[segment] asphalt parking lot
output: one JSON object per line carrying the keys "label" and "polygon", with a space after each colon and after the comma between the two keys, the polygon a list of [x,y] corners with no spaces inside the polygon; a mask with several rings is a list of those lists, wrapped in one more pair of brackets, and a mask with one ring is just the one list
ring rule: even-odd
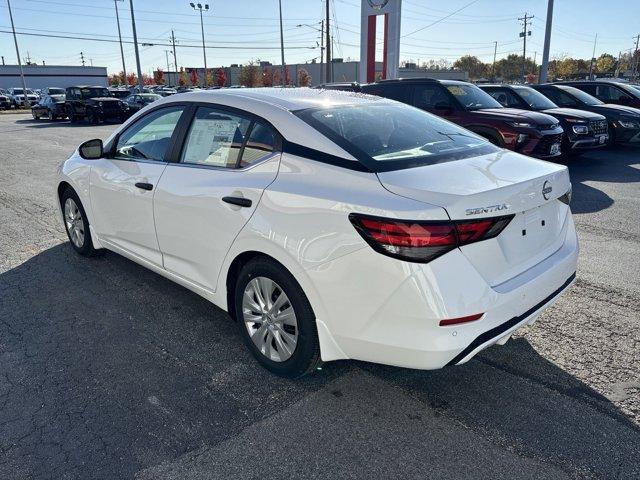
{"label": "asphalt parking lot", "polygon": [[550,478],[640,479],[640,149],[621,147],[591,153],[569,164],[574,190],[573,210],[582,247],[577,283],[531,327],[502,347],[488,349],[463,366],[436,371],[415,371],[356,362],[336,362],[301,380],[290,381],[271,376],[253,361],[227,315],[198,296],[111,252],[92,260],[73,253],[56,212],[53,195],[55,169],[82,140],[107,136],[116,125],[88,126],[33,121],[29,115],[0,114],[0,478],[21,479],[390,478]]}

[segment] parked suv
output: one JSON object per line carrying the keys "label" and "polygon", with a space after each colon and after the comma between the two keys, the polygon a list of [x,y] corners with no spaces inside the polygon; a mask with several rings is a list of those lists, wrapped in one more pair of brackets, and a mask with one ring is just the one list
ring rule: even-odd
{"label": "parked suv", "polygon": [[640,91],[630,85],[618,82],[604,81],[578,81],[574,82],[562,82],[561,85],[568,85],[579,89],[595,97],[605,103],[622,105],[636,108],[640,108]]}
{"label": "parked suv", "polygon": [[[560,156],[563,131],[557,119],[545,114],[518,109],[505,108],[489,95],[474,85],[466,82],[449,80],[436,80],[428,78],[385,80],[370,84],[354,85],[353,90],[384,97],[403,102],[444,118],[468,129],[487,139],[496,145],[538,158],[550,158]],[[344,89],[344,84],[339,84],[339,89]],[[325,88],[332,89],[332,85],[325,85]]]}
{"label": "parked suv", "polygon": [[118,99],[111,96],[107,88],[98,86],[76,86],[66,88],[66,108],[67,114],[72,123],[85,119],[94,124],[109,119],[113,120],[124,121],[128,116],[128,107],[126,103]]}
{"label": "parked suv", "polygon": [[30,89],[26,89],[26,100],[25,95],[23,88],[13,88],[9,90],[9,94],[11,98],[12,105],[17,108],[18,107],[29,107],[34,105],[38,102],[38,98],[36,94]]}
{"label": "parked suv", "polygon": [[569,108],[560,108],[545,96],[528,86],[520,85],[481,85],[481,89],[488,93],[502,105],[506,107],[537,111],[550,115],[558,119],[564,131],[562,149],[564,155],[574,154],[578,152],[604,146],[608,141],[608,126],[606,118],[602,115],[595,113]]}
{"label": "parked suv", "polygon": [[5,109],[10,109],[12,105],[10,96],[9,95],[5,90],[1,89],[0,90],[0,109],[4,110]]}
{"label": "parked suv", "polygon": [[531,87],[543,94],[558,106],[583,110],[600,114],[605,116],[609,125],[609,144],[618,143],[625,143],[640,144],[640,109],[626,106],[611,104],[606,104],[594,97],[579,89],[568,85],[552,84],[531,85]]}

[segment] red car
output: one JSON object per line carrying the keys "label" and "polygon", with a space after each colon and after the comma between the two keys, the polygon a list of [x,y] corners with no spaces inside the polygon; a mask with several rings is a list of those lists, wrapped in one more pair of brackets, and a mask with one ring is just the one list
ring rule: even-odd
{"label": "red car", "polygon": [[361,85],[355,84],[329,84],[319,87],[329,89],[352,90],[388,98],[406,103],[451,121],[486,138],[496,145],[538,158],[551,158],[560,156],[563,130],[556,118],[542,113],[504,107],[488,94],[476,86],[467,82],[448,80],[438,80],[427,78],[384,80],[374,83]]}

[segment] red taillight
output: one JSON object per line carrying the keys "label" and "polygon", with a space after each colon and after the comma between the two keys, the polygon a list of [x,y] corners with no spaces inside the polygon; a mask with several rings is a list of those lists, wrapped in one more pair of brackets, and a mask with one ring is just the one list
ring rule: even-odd
{"label": "red taillight", "polygon": [[479,319],[483,316],[483,312],[478,314],[468,316],[456,318],[440,320],[439,325],[442,326],[447,326],[459,324],[474,321]]}
{"label": "red taillight", "polygon": [[362,237],[378,252],[397,258],[408,261],[425,263],[459,246],[491,238],[499,234],[514,216],[509,216],[488,218],[469,221],[416,221],[398,220],[373,217],[352,213],[348,217]]}

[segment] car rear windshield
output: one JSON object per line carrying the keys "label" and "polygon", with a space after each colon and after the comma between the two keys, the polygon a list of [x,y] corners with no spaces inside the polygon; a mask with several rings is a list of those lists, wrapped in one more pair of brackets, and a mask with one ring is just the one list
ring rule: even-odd
{"label": "car rear windshield", "polygon": [[558,88],[562,89],[579,100],[588,105],[601,105],[605,103],[599,100],[595,97],[577,88],[569,86],[563,85],[559,85]]}
{"label": "car rear windshield", "polygon": [[531,107],[536,110],[542,110],[546,109],[557,108],[557,105],[540,93],[533,89],[529,87],[521,86],[514,86],[513,88],[520,97]]}
{"label": "car rear windshield", "polygon": [[49,88],[48,92],[50,96],[51,95],[64,95],[65,93],[65,89],[59,88]]}
{"label": "car rear windshield", "polygon": [[81,88],[81,93],[83,98],[111,97],[109,90],[105,88]]}
{"label": "car rear windshield", "polygon": [[350,153],[372,171],[379,172],[447,162],[498,151],[496,147],[477,135],[440,118],[413,107],[393,102],[377,103],[345,105],[308,109],[294,112],[299,117]]}
{"label": "car rear windshield", "polygon": [[475,85],[456,84],[447,85],[447,89],[451,92],[466,110],[474,110],[490,108],[503,108],[503,106],[488,94]]}

